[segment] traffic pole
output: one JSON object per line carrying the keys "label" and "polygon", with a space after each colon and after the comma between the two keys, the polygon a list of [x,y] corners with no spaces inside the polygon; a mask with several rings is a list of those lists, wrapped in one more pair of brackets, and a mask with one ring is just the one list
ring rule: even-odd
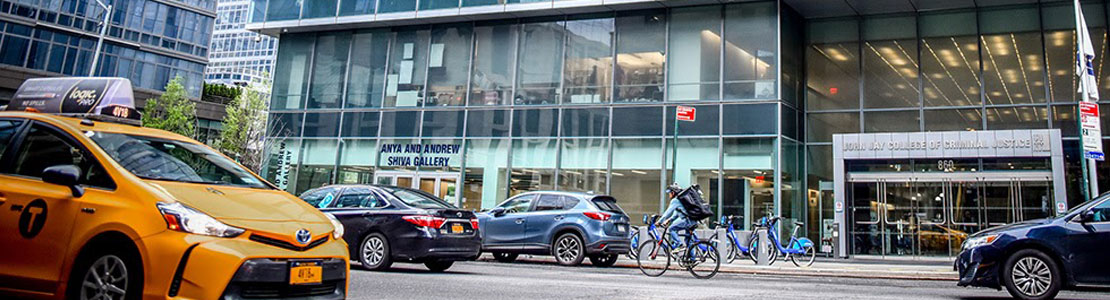
{"label": "traffic pole", "polygon": [[[1081,107],[1077,103],[1076,110],[1076,119],[1078,132],[1080,136],[1079,159],[1081,163],[1080,175],[1081,179],[1081,186],[1082,202],[1089,201],[1091,198],[1088,181],[1089,172],[1088,171],[1086,152],[1083,145],[1082,118]],[[1084,88],[1082,84],[1080,85],[1081,95],[1085,95],[1083,90]]]}
{"label": "traffic pole", "polygon": [[674,127],[672,139],[672,151],[671,156],[672,158],[670,182],[668,186],[672,183],[676,183],[677,170],[676,166],[677,162],[677,139],[679,127],[679,121],[677,115],[678,108],[676,105],[676,113],[674,116]]}

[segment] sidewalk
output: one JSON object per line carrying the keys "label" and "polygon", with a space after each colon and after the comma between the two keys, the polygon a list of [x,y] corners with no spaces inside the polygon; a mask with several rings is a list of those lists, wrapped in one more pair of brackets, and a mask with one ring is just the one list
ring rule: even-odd
{"label": "sidewalk", "polygon": [[[939,261],[926,263],[911,263],[896,261],[882,262],[869,259],[861,260],[825,258],[818,258],[811,267],[800,268],[795,266],[788,260],[778,260],[771,266],[758,266],[744,256],[729,264],[721,263],[720,273],[771,275],[806,276],[826,276],[852,278],[865,278],[942,281],[958,281],[958,274],[953,270],[950,262]],[[521,255],[516,261],[538,263],[556,263],[552,256],[541,256]],[[614,267],[638,269],[637,262],[622,255]],[[491,255],[485,254],[478,260],[489,261],[494,261]],[[680,268],[672,261],[671,270],[686,271]],[[652,266],[658,268],[662,267],[662,263],[657,263]],[[582,264],[589,266],[590,262],[587,258]]]}

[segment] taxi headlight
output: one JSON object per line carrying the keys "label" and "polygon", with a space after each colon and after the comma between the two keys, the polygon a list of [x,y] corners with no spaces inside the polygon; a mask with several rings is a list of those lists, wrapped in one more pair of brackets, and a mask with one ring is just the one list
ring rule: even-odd
{"label": "taxi headlight", "polygon": [[177,202],[171,203],[159,202],[157,206],[167,223],[168,229],[188,233],[230,238],[235,237],[245,232],[243,229],[227,225],[201,212]]}
{"label": "taxi headlight", "polygon": [[325,213],[325,214],[331,222],[334,228],[333,233],[333,239],[342,239],[345,230],[343,224],[333,215],[329,213]]}
{"label": "taxi headlight", "polygon": [[962,247],[964,250],[971,249],[983,246],[992,244],[1001,235],[997,234],[991,234],[989,235],[979,236],[968,239],[964,242]]}

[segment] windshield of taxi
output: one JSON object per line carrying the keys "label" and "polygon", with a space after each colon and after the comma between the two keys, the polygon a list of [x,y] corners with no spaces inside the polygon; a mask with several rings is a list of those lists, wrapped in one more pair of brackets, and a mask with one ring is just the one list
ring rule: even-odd
{"label": "windshield of taxi", "polygon": [[135,175],[143,179],[219,185],[239,186],[253,188],[267,189],[271,188],[255,176],[227,158],[208,148],[192,143],[151,137],[114,133],[94,132],[88,135],[95,142],[117,162]]}

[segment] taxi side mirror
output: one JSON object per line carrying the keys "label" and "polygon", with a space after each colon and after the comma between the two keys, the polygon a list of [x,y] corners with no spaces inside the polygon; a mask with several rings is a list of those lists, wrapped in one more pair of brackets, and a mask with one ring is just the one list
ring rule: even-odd
{"label": "taxi side mirror", "polygon": [[65,186],[71,189],[73,197],[78,198],[84,195],[84,189],[79,184],[79,182],[81,171],[77,166],[71,165],[58,165],[45,168],[42,175],[42,180],[47,183]]}

